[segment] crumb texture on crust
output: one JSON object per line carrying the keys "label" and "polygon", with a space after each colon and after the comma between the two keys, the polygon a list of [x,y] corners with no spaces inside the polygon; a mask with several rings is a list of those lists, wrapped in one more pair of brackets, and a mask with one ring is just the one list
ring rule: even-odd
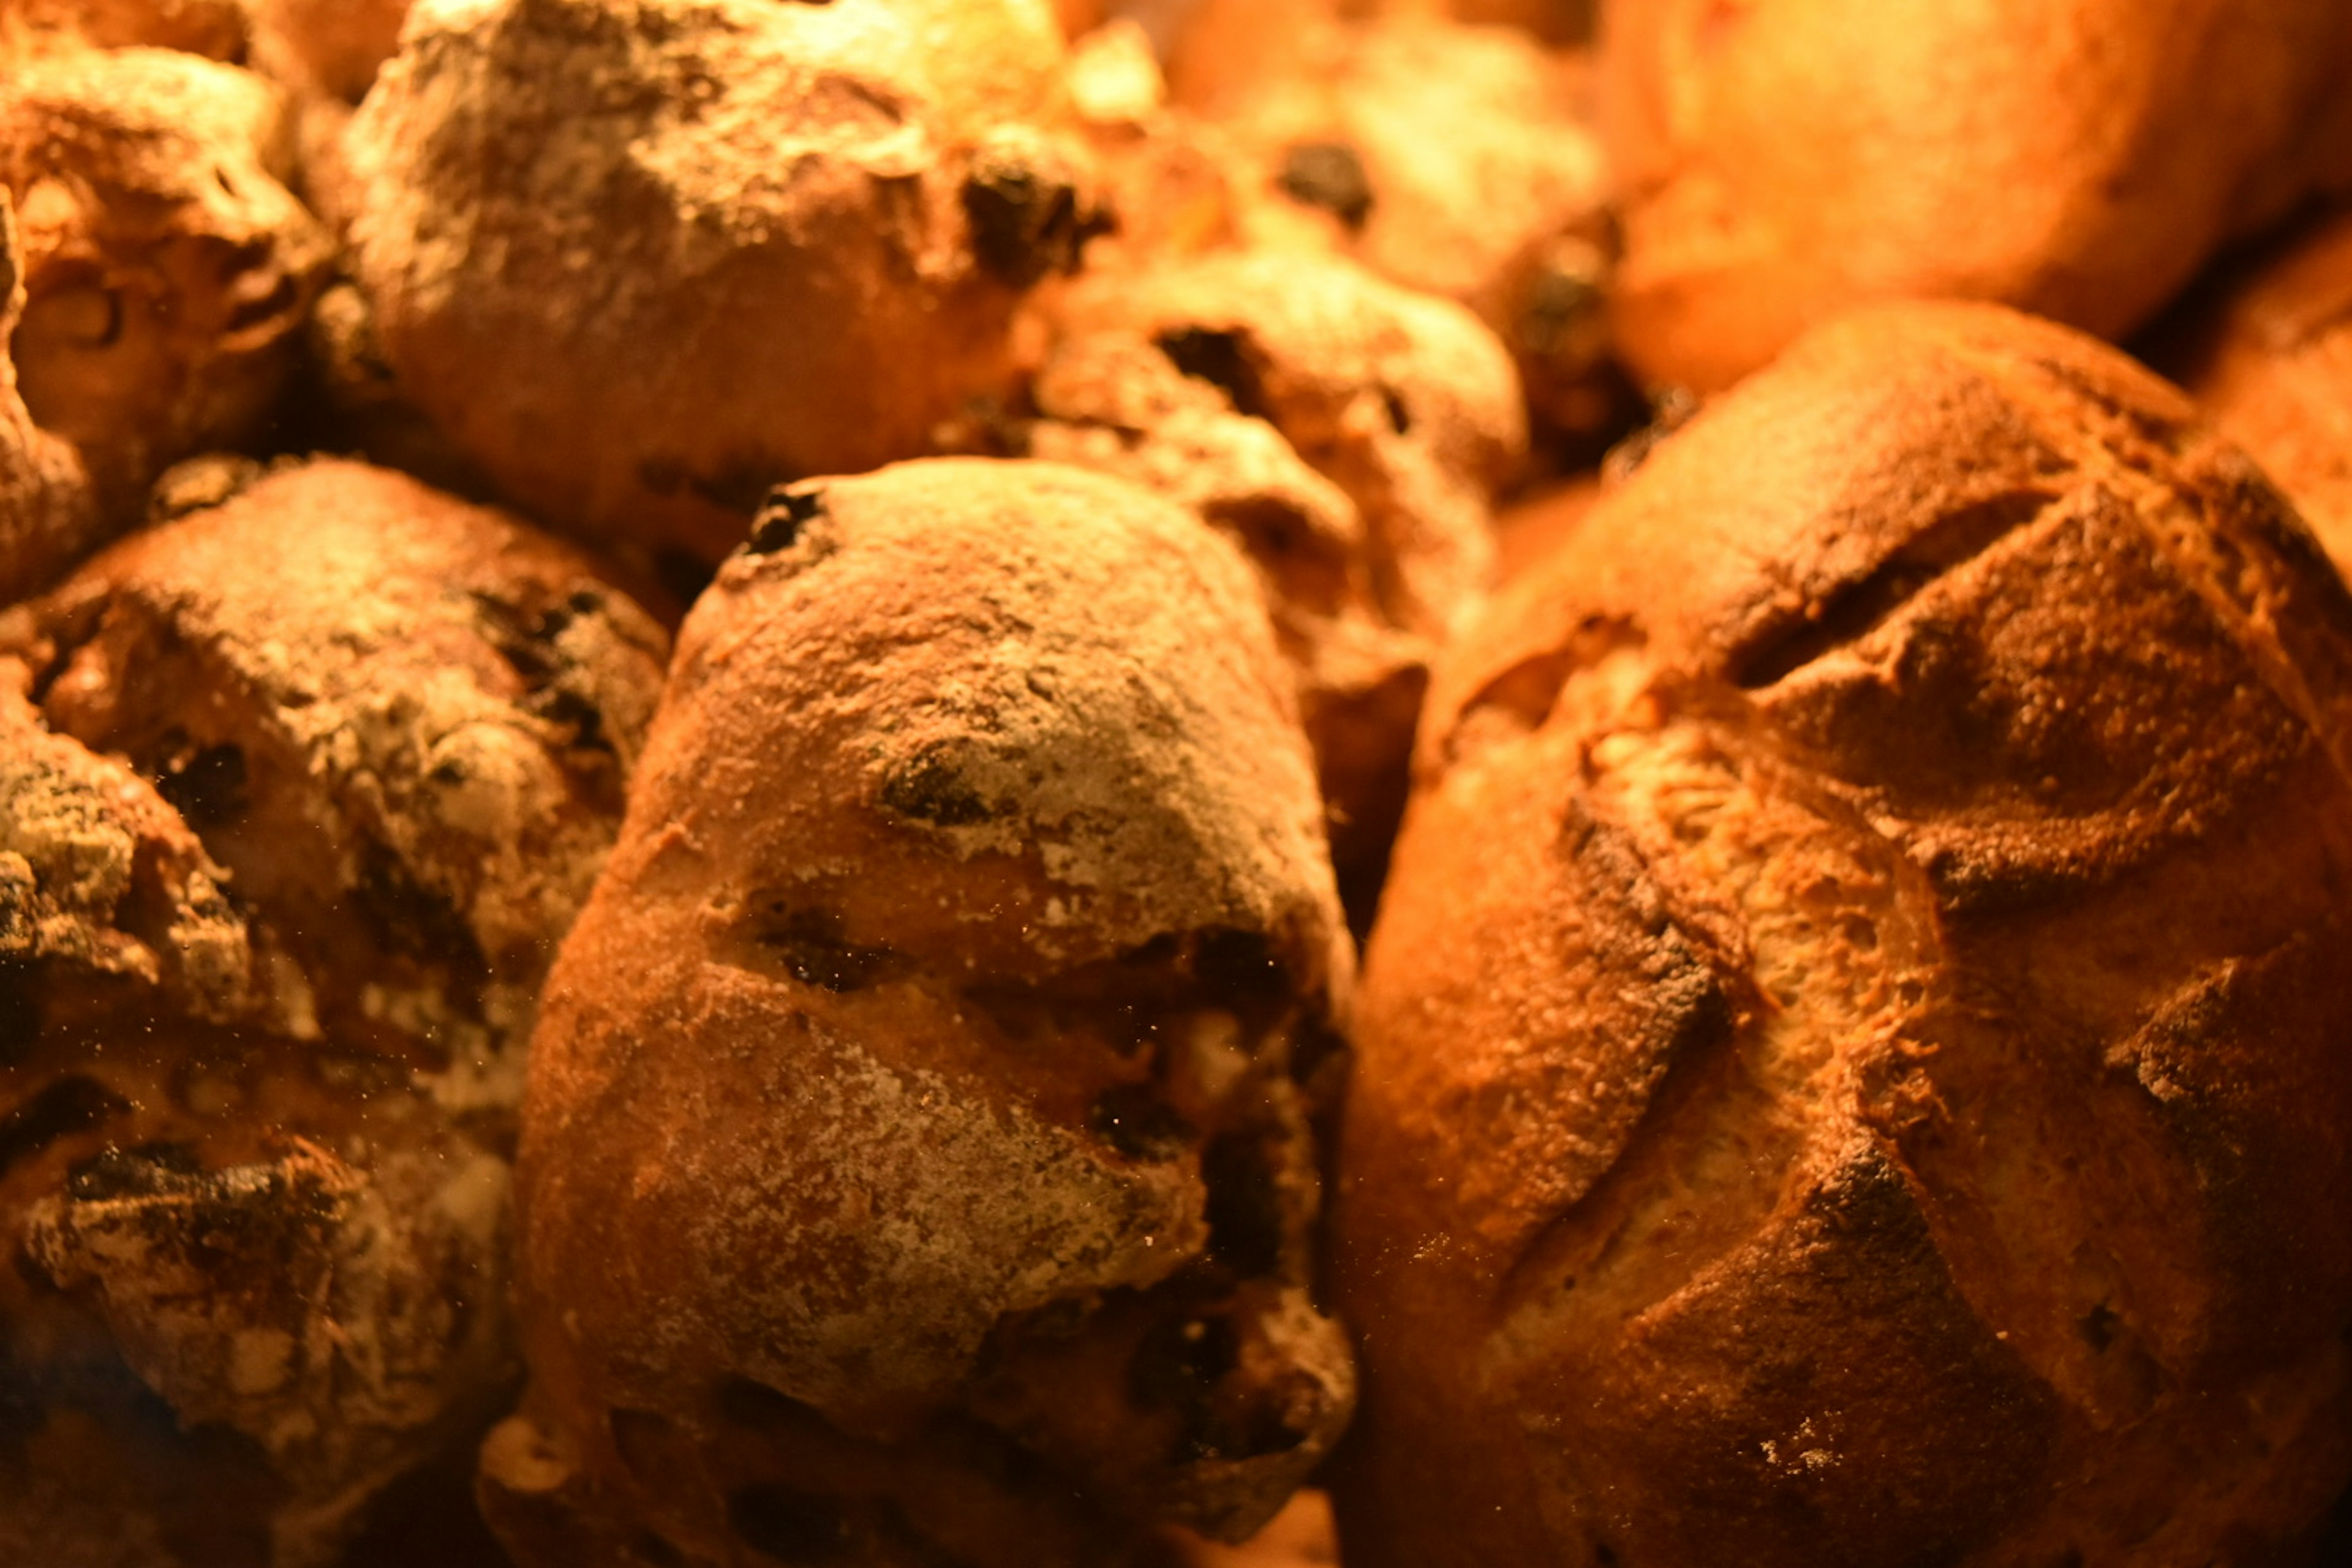
{"label": "crumb texture on crust", "polygon": [[1292,691],[1244,558],[1183,510],[1119,481],[1052,464],[940,458],[782,491],[688,620],[621,846],[558,963],[537,1037],[522,1157],[522,1302],[532,1391],[485,1459],[492,1518],[525,1562],[609,1561],[645,1531],[709,1562],[761,1562],[761,1500],[790,1489],[846,1562],[1089,1563],[1139,1521],[1160,1519],[1236,1538],[1272,1513],[1333,1442],[1352,1405],[1353,1366],[1338,1326],[1316,1306],[1309,1255],[1320,1184],[1308,1121],[1331,1092],[1336,1028],[1352,971]]}
{"label": "crumb texture on crust", "polygon": [[1361,1333],[1366,1403],[1337,1488],[1350,1563],[1700,1561],[1728,1537],[1753,1563],[2208,1562],[2300,1540],[2352,1474],[2352,1247],[2307,1199],[2346,1182],[2352,994],[2327,974],[2352,923],[2352,600],[2310,535],[2242,454],[2200,428],[2179,393],[2083,337],[1988,306],[1874,310],[1822,332],[1675,434],[1496,603],[1437,671],[1406,828],[1368,960],[1335,1204],[1337,1302]]}
{"label": "crumb texture on crust", "polygon": [[[510,1240],[508,1163],[536,987],[608,849],[662,673],[663,634],[577,553],[514,522],[378,469],[319,460],[264,474],[254,464],[200,464],[163,487],[190,510],[104,552],[48,594],[0,614],[0,1560],[46,1563],[103,1544],[129,1562],[220,1568],[308,1568],[331,1561],[371,1500],[400,1474],[463,1441],[510,1391],[516,1359],[504,1299]],[[103,1521],[84,1516],[89,1475],[120,1476],[127,1491]]]}

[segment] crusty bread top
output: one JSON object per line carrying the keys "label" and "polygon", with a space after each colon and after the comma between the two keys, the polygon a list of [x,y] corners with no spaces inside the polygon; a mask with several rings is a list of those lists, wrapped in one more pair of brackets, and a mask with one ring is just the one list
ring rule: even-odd
{"label": "crusty bread top", "polygon": [[1081,218],[1073,167],[1038,128],[1058,113],[1061,38],[1044,0],[847,0],[823,6],[749,0],[548,0],[499,4],[420,3],[347,135],[354,274],[374,301],[382,345],[405,392],[505,491],[561,525],[716,562],[772,482],[862,468],[929,449],[933,426],[1011,386],[1010,322],[1024,286],[1073,257]]}
{"label": "crusty bread top", "polygon": [[1910,305],[1871,310],[1818,334],[1670,437],[1550,555],[1512,584],[1438,670],[1420,743],[1417,788],[1368,960],[1336,1210],[1339,1303],[1362,1335],[1367,1398],[1343,1494],[1350,1563],[1528,1561],[1572,1548],[1630,1562],[1697,1560],[1729,1529],[1750,1563],[1885,1563],[1929,1540],[1991,1562],[2107,1561],[2129,1541],[2199,1562],[2232,1531],[2277,1541],[2305,1526],[2352,1470],[2340,1331],[2352,1314],[2352,1244],[2306,1200],[2352,1178],[2339,1128],[2352,1116],[2352,996],[2334,976],[2352,919],[2352,600],[2311,537],[2243,456],[2199,428],[2180,395],[2084,338],[1990,307]]}
{"label": "crusty bread top", "polygon": [[[687,621],[620,845],[551,977],[535,1040],[520,1162],[522,1309],[534,1382],[521,1421],[547,1431],[562,1467],[496,1466],[499,1498],[562,1501],[608,1534],[651,1527],[695,1551],[723,1551],[729,1492],[787,1480],[865,1520],[887,1500],[973,1562],[1060,1561],[1009,1535],[983,1552],[966,1521],[925,1520],[924,1475],[959,1474],[1037,1520],[1068,1513],[1076,1494],[1117,1513],[1242,1534],[1272,1511],[1336,1438],[1352,1402],[1352,1367],[1339,1330],[1312,1305],[1308,1258],[1319,1184],[1307,1121],[1353,971],[1295,698],[1244,558],[1186,510],[1118,479],[1029,460],[934,459],[782,489]],[[975,1422],[1076,1487],[975,1479],[941,1442]],[[1186,1326],[1241,1352],[1152,1394],[1151,1352]],[[659,1413],[676,1479],[659,1484],[615,1445],[613,1409]],[[804,1436],[788,1464],[729,1411],[726,1389],[752,1388]]]}

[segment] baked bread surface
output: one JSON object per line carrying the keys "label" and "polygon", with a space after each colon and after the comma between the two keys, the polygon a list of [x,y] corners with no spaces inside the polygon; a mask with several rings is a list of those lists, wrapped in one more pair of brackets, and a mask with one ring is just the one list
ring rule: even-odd
{"label": "baked bread surface", "polygon": [[1365,1363],[1364,1404],[1335,1487],[1350,1564],[1703,1563],[1855,1564],[2254,1562],[2307,1533],[2352,1470],[2352,1238],[2315,1194],[2346,1190],[2352,998],[2340,969],[2352,922],[2352,601],[2310,536],[2243,456],[2198,427],[2179,395],[2087,339],[1990,307],[1913,305],[1866,312],[1817,335],[1667,440],[1549,556],[1512,584],[1439,669],[1419,743],[1417,785],[1368,958],[1335,1199],[1335,1289]]}
{"label": "baked bread surface", "polygon": [[688,619],[622,845],[556,966],[537,1032],[521,1158],[520,1302],[533,1386],[485,1452],[485,1502],[525,1563],[626,1563],[652,1538],[694,1561],[754,1565],[813,1540],[841,1563],[1095,1563],[1153,1520],[1238,1538],[1274,1512],[1335,1440],[1352,1404],[1353,1369],[1339,1328],[1318,1309],[1307,1268],[1320,1183],[1308,1120],[1331,1091],[1338,1015],[1351,976],[1307,747],[1251,572],[1238,552],[1183,510],[1117,480],[1051,464],[940,458],[783,490]]}
{"label": "baked bread surface", "polygon": [[504,1295],[511,1238],[507,1201],[523,1047],[540,981],[617,829],[621,794],[658,688],[665,637],[578,553],[510,521],[383,471],[323,460],[277,474],[105,551],[50,593],[0,615],[0,1562],[303,1568],[331,1562],[373,1498],[402,1473],[466,1445],[510,1392],[518,1368]]}

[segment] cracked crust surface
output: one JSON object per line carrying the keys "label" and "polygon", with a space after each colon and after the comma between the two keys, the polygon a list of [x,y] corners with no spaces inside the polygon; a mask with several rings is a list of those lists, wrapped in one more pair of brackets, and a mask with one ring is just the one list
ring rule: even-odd
{"label": "cracked crust surface", "polygon": [[358,465],[318,462],[252,479],[244,491],[115,545],[50,593],[0,617],[0,1559],[291,1568],[328,1562],[375,1492],[487,1418],[515,1371],[506,1311],[509,1170],[523,1046],[539,980],[614,837],[622,786],[659,689],[663,637],[574,552],[500,517]]}
{"label": "cracked crust surface", "polygon": [[2345,1182],[2352,994],[2326,976],[2352,926],[2352,601],[2308,533],[2240,453],[2200,429],[2178,393],[2081,337],[1988,307],[1885,307],[1822,333],[1653,449],[1643,468],[1499,597],[1437,674],[1396,869],[1369,955],[1335,1210],[1337,1300],[1361,1335],[1366,1405],[1337,1489],[1350,1563],[1700,1562],[1726,1538],[1753,1564],[2209,1563],[2294,1545],[2352,1473],[2352,1248],[2307,1200]]}
{"label": "cracked crust surface", "polygon": [[1053,464],[961,459],[920,462],[782,491],[688,619],[621,847],[559,962],[536,1042],[522,1161],[521,1300],[532,1392],[485,1454],[485,1500],[526,1563],[624,1563],[653,1538],[698,1562],[755,1563],[795,1530],[848,1563],[1092,1563],[1141,1521],[1168,1520],[1236,1537],[1269,1515],[1332,1443],[1352,1404],[1352,1363],[1337,1326],[1317,1308],[1307,1258],[1319,1185],[1308,1120],[1331,1087],[1331,1043],[1352,967],[1291,691],[1243,558],[1181,510],[1121,482]]}

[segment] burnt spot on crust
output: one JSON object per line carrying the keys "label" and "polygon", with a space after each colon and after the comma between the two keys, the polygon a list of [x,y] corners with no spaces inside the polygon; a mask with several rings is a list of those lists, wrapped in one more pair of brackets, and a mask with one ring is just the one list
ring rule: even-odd
{"label": "burnt spot on crust", "polygon": [[1125,1156],[1137,1160],[1165,1161],[1178,1156],[1194,1137],[1194,1128],[1163,1101],[1151,1084],[1139,1083],[1116,1086],[1098,1096],[1088,1111],[1088,1129]]}
{"label": "burnt spot on crust", "polygon": [[484,637],[521,679],[527,689],[535,690],[551,681],[569,661],[554,645],[575,617],[575,610],[566,602],[534,611],[482,592],[469,595],[476,608],[478,625]]}
{"label": "burnt spot on crust", "polygon": [[789,549],[798,542],[804,525],[825,513],[825,493],[822,486],[796,485],[771,489],[751,525],[744,549],[749,554],[764,555]]}
{"label": "burnt spot on crust", "polygon": [[1350,229],[1361,229],[1375,205],[1375,192],[1360,155],[1352,143],[1339,140],[1311,140],[1293,143],[1286,151],[1275,182],[1285,194],[1299,203],[1330,212]]}
{"label": "burnt spot on crust", "polygon": [[840,994],[865,989],[904,970],[906,962],[892,948],[855,944],[845,938],[843,919],[836,910],[770,905],[763,910],[755,940],[776,956],[797,982]]}
{"label": "burnt spot on crust", "polygon": [[247,760],[242,750],[232,743],[193,748],[182,744],[152,775],[158,793],[197,831],[230,826],[242,819],[248,808]]}
{"label": "burnt spot on crust", "polygon": [[0,1174],[19,1162],[35,1156],[61,1139],[89,1131],[130,1109],[126,1102],[96,1080],[79,1074],[59,1078],[0,1118]]}
{"label": "burnt spot on crust", "polygon": [[787,1564],[827,1563],[845,1560],[853,1540],[843,1505],[836,1500],[777,1483],[759,1483],[736,1489],[727,1497],[727,1514],[730,1530],[751,1549]]}
{"label": "burnt spot on crust", "polygon": [[557,686],[534,694],[524,705],[528,711],[570,731],[569,746],[573,749],[614,752],[614,745],[604,731],[603,712],[590,697],[571,686]]}
{"label": "burnt spot on crust", "polygon": [[991,273],[1012,287],[1026,289],[1052,272],[1074,272],[1087,241],[1108,230],[1108,218],[1084,204],[1076,185],[1067,175],[1017,149],[998,147],[982,151],[962,187],[962,200],[977,257]]}
{"label": "burnt spot on crust", "polygon": [[879,804],[896,816],[941,826],[963,826],[983,822],[999,813],[971,786],[941,750],[931,748],[920,752],[885,778],[879,795]]}
{"label": "burnt spot on crust", "polygon": [[1183,375],[1208,383],[1223,391],[1236,412],[1247,416],[1272,419],[1261,373],[1243,331],[1188,326],[1171,329],[1155,335],[1152,342]]}

